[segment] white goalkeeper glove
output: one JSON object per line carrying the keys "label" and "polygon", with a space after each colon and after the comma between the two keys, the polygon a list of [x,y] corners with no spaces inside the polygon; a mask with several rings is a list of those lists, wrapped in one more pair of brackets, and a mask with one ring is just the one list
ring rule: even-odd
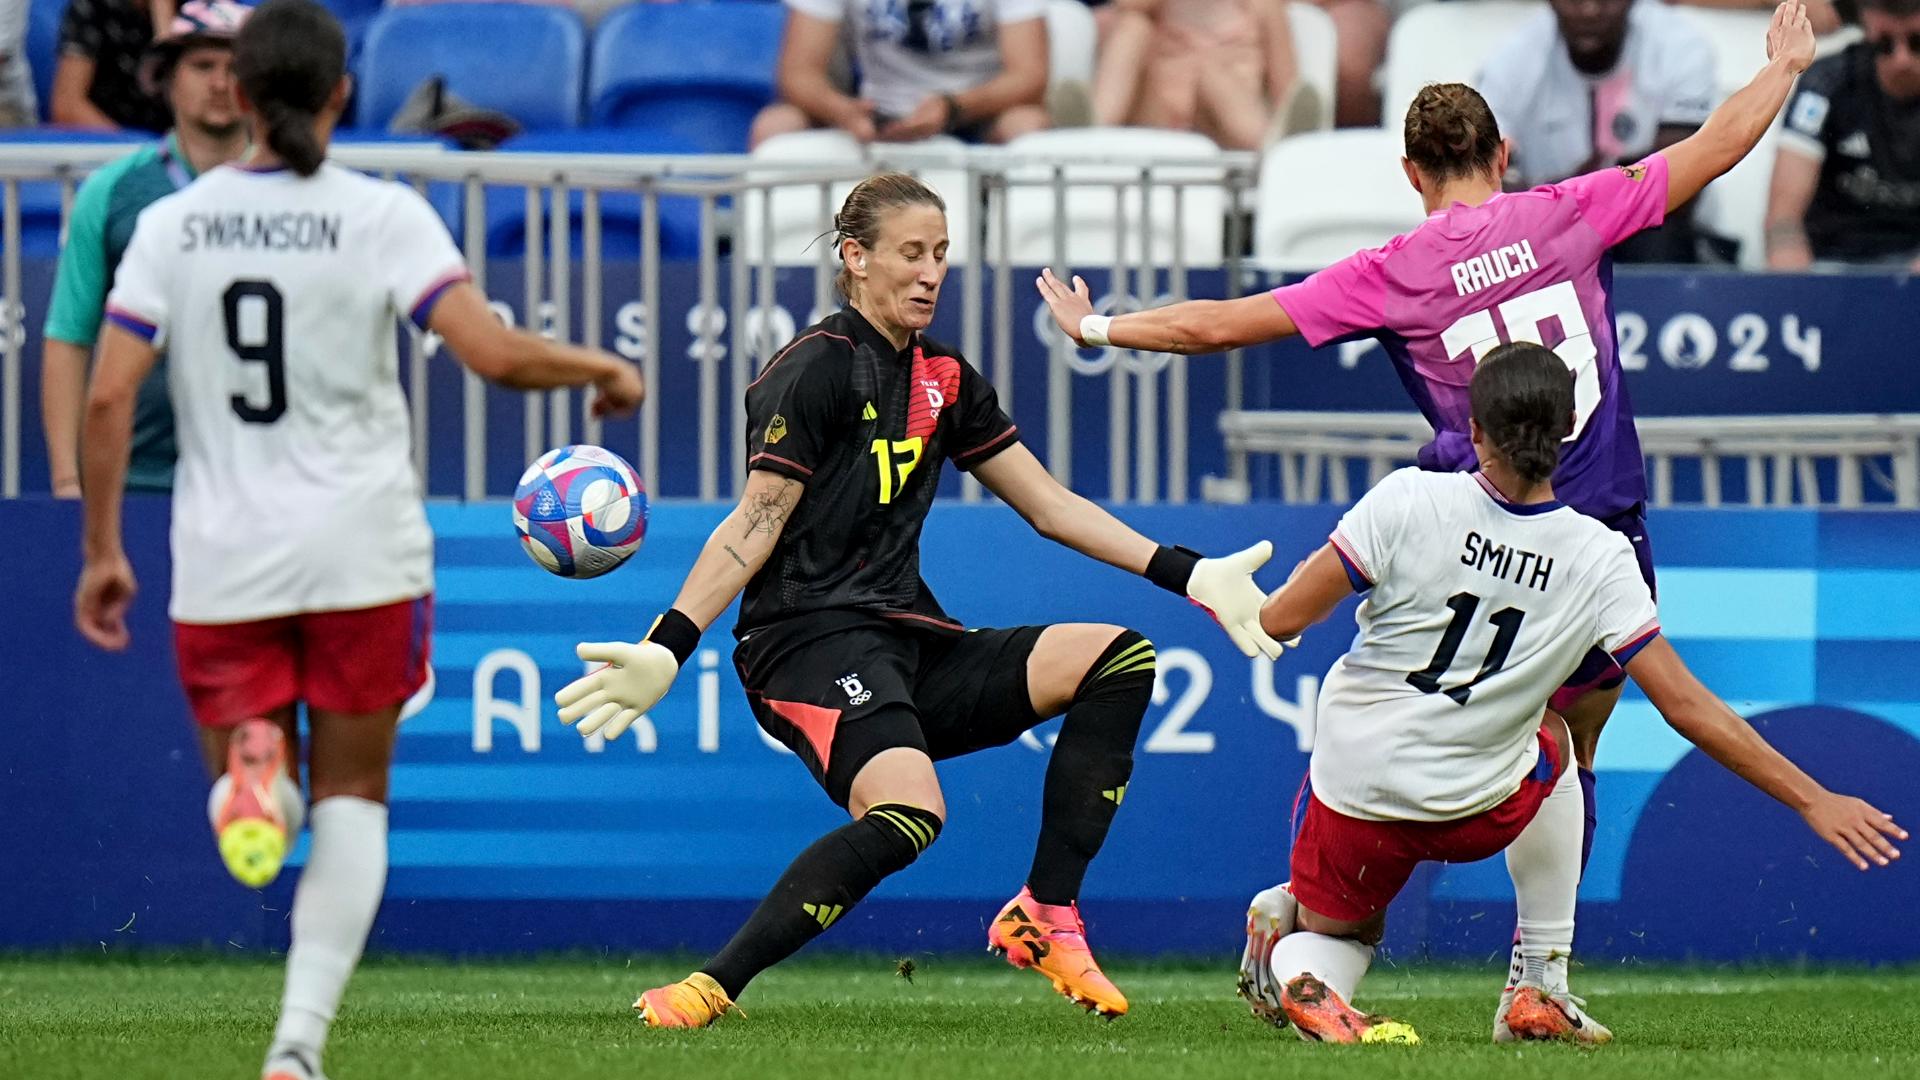
{"label": "white goalkeeper glove", "polygon": [[700,629],[678,611],[670,610],[656,622],[647,639],[637,642],[579,643],[575,653],[581,660],[605,665],[568,684],[554,695],[562,724],[576,725],[582,738],[596,735],[615,740],[666,695],[684,661],[696,647]]}
{"label": "white goalkeeper glove", "polygon": [[1269,541],[1261,541],[1250,547],[1222,558],[1203,558],[1194,563],[1184,593],[1196,604],[1209,612],[1221,626],[1238,649],[1247,657],[1264,656],[1270,660],[1277,659],[1285,647],[1265,632],[1260,623],[1260,610],[1267,596],[1251,576],[1271,558],[1272,546]]}

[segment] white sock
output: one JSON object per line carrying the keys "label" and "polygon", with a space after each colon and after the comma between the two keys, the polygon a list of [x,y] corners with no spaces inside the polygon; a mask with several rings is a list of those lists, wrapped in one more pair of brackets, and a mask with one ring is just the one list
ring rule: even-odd
{"label": "white sock", "polygon": [[[306,808],[305,800],[300,788],[289,776],[283,774],[276,778],[273,793],[287,825],[290,846],[293,837],[297,836],[303,827]],[[219,812],[232,789],[233,783],[230,774],[222,773],[214,782],[210,790],[207,805],[208,821],[217,828]]]}
{"label": "white sock", "polygon": [[388,807],[353,796],[333,796],[315,803],[311,809],[312,840],[309,857],[295,894],[292,911],[292,943],[288,953],[282,1010],[268,1057],[295,1051],[315,1071],[344,989],[360,957],[384,889],[388,863],[387,837]]}
{"label": "white sock", "polygon": [[1282,986],[1302,973],[1312,974],[1350,1003],[1361,979],[1369,967],[1373,954],[1373,947],[1358,941],[1306,931],[1296,931],[1281,938],[1275,946],[1270,963],[1275,979]]}
{"label": "white sock", "polygon": [[[1573,770],[1566,770],[1533,819],[1506,851],[1506,862],[1515,886],[1524,983],[1564,990],[1565,957],[1570,954],[1574,930],[1584,825],[1584,806],[1580,786]],[[1548,982],[1554,973],[1549,960],[1558,957],[1559,988]]]}

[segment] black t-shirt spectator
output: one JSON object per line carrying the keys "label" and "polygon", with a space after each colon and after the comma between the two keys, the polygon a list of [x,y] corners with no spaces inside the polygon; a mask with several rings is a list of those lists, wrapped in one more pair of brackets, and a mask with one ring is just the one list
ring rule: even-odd
{"label": "black t-shirt spectator", "polygon": [[171,126],[171,113],[165,101],[143,92],[138,74],[141,59],[153,38],[152,16],[147,4],[133,0],[70,0],[60,26],[59,53],[92,59],[96,67],[88,94],[89,100],[119,126],[162,133]]}
{"label": "black t-shirt spectator", "polygon": [[1863,41],[1813,64],[1802,77],[1788,108],[1782,139],[1783,151],[1803,154],[1821,162],[1818,183],[1805,217],[1805,230],[1815,260],[1874,262],[1909,259],[1920,252],[1920,100],[1901,102],[1887,97],[1876,80],[1872,47]]}

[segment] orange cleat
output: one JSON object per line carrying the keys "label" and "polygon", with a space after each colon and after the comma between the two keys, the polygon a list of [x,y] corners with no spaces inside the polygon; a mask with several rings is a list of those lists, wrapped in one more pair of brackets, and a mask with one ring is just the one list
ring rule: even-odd
{"label": "orange cleat", "polygon": [[1418,1045],[1419,1038],[1410,1025],[1384,1017],[1362,1014],[1347,1004],[1338,994],[1313,975],[1303,973],[1287,981],[1281,993],[1282,1009],[1304,1040],[1346,1044],[1393,1044]]}
{"label": "orange cleat", "polygon": [[1521,985],[1514,991],[1512,1000],[1501,1017],[1501,1025],[1509,1030],[1511,1039],[1530,1040],[1560,1040],[1596,1045],[1612,1041],[1612,1032],[1585,1013],[1579,1000],[1568,995],[1556,994],[1538,986]]}
{"label": "orange cleat", "polygon": [[646,991],[632,1005],[643,1022],[651,1027],[674,1028],[705,1028],[729,1011],[744,1013],[728,996],[716,981],[704,973],[695,972],[679,982]]}
{"label": "orange cleat", "polygon": [[1036,901],[1025,887],[999,912],[988,931],[988,951],[1001,954],[1016,968],[1036,970],[1050,979],[1055,990],[1095,1014],[1114,1020],[1128,1011],[1128,1001],[1101,970],[1086,941],[1084,925],[1075,905],[1044,905]]}
{"label": "orange cleat", "polygon": [[225,799],[213,817],[220,855],[233,877],[249,887],[260,888],[276,879],[289,848],[288,823],[274,789],[287,773],[286,740],[280,727],[267,720],[255,719],[242,722],[229,737],[226,777],[228,784]]}

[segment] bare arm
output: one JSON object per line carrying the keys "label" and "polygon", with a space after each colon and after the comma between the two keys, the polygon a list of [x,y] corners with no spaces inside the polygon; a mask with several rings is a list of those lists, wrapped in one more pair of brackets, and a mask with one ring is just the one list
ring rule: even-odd
{"label": "bare arm", "polygon": [[96,68],[95,59],[68,53],[58,57],[52,88],[49,114],[51,122],[57,125],[117,131],[120,126],[90,101],[88,95]]}
{"label": "bare arm", "polygon": [[1001,71],[988,81],[954,96],[961,114],[950,121],[957,124],[975,123],[995,117],[1013,106],[1039,103],[1044,99],[1049,75],[1048,39],[1045,19],[1035,18],[998,27],[996,34],[1001,65]]}
{"label": "bare arm", "polygon": [[1802,270],[1811,265],[1813,257],[1805,229],[1805,217],[1817,187],[1821,166],[1819,161],[1789,146],[1782,145],[1776,154],[1771,180],[1765,230],[1768,268],[1779,270]]}
{"label": "bare arm", "polygon": [[1262,24],[1267,96],[1277,113],[1290,97],[1298,80],[1298,66],[1286,3],[1270,0],[1258,8],[1258,16]]}
{"label": "bare arm", "polygon": [[798,107],[814,121],[843,129],[862,141],[871,141],[875,136],[870,103],[846,95],[833,85],[829,72],[832,56],[839,43],[840,23],[788,10],[776,71],[776,87],[781,100]]}
{"label": "bare arm", "polygon": [[1671,726],[1711,758],[1759,789],[1799,813],[1814,831],[1864,871],[1871,862],[1884,867],[1900,855],[1887,838],[1907,839],[1889,816],[1862,801],[1830,792],[1767,743],[1754,728],[1696,679],[1664,637],[1656,637],[1628,661],[1625,669]]}
{"label": "bare arm", "polygon": [[81,423],[87,404],[87,368],[90,351],[83,346],[47,337],[43,340],[41,378],[41,409],[47,447],[51,490],[57,498],[77,498],[81,492],[79,456]]}
{"label": "bare arm", "polygon": [[1669,213],[1696,196],[1708,183],[1727,172],[1755,147],[1786,101],[1796,77],[1811,64],[1814,54],[1814,38],[1805,10],[1794,0],[1777,7],[1767,36],[1768,61],[1751,82],[1718,106],[1698,131],[1664,151],[1669,173],[1667,208]]}
{"label": "bare arm", "polygon": [[121,550],[121,507],[132,436],[133,415],[140,385],[157,361],[157,350],[148,342],[116,325],[108,324],[102,337],[100,358],[87,395],[81,454],[85,513],[84,549],[90,558],[99,555],[117,555]]}
{"label": "bare arm", "polygon": [[1132,529],[1103,508],[1061,485],[1023,444],[1015,443],[976,468],[974,474],[982,484],[1019,513],[1040,535],[1094,559],[1134,574],[1144,574],[1159,545]]}
{"label": "bare arm", "polygon": [[430,330],[441,336],[462,364],[489,381],[514,389],[538,389],[594,384],[609,407],[616,411],[635,407],[644,392],[634,365],[612,355],[559,342],[502,324],[488,307],[484,295],[469,282],[452,286],[435,302],[428,321]]}
{"label": "bare arm", "polygon": [[[1120,347],[1181,354],[1204,354],[1255,345],[1295,335],[1299,331],[1283,307],[1265,292],[1230,300],[1193,300],[1113,317],[1104,332],[1108,343]],[[1087,344],[1082,335],[1082,319],[1094,313],[1087,284],[1075,275],[1071,289],[1046,269],[1036,283],[1061,329],[1078,344]]]}
{"label": "bare arm", "polygon": [[750,471],[741,501],[714,531],[689,572],[672,606],[705,631],[762,568],[781,538],[786,523],[805,490],[800,481],[765,470]]}
{"label": "bare arm", "polygon": [[1322,546],[1297,567],[1286,583],[1270,595],[1261,609],[1261,627],[1273,638],[1284,641],[1297,637],[1308,628],[1326,619],[1344,599],[1353,594],[1353,585],[1339,556],[1330,543]]}

